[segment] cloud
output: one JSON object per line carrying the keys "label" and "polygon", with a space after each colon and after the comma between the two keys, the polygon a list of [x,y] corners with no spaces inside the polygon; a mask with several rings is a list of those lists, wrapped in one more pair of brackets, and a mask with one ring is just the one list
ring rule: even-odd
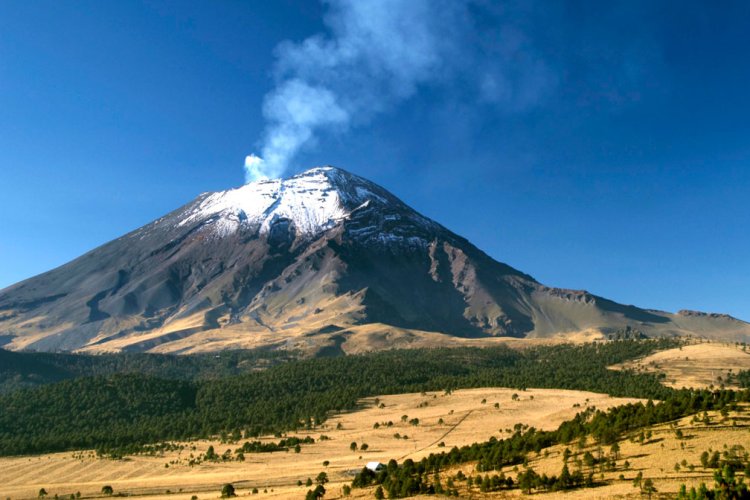
{"label": "cloud", "polygon": [[[578,102],[607,99],[617,103],[634,95],[632,88],[640,84],[644,70],[629,48],[634,41],[620,40],[579,12],[535,2],[491,2],[484,0],[326,0],[325,32],[298,42],[286,41],[277,46],[273,89],[264,97],[263,114],[266,123],[257,156],[251,155],[245,166],[247,181],[280,176],[292,167],[296,154],[315,145],[324,134],[342,134],[364,125],[418,93],[427,89],[449,106],[452,98],[465,107],[486,108],[495,115],[527,112],[550,100],[560,88],[566,89],[563,98]],[[638,81],[623,88],[625,69]],[[619,19],[621,9],[601,9],[602,13]],[[616,54],[613,58],[602,56],[603,49]]]}
{"label": "cloud", "polygon": [[316,137],[322,130],[344,132],[352,126],[366,123],[376,114],[413,95],[420,85],[440,78],[440,71],[450,64],[449,53],[457,47],[451,14],[466,8],[461,1],[425,0],[331,0],[325,21],[329,34],[312,36],[300,43],[284,42],[276,49],[275,88],[265,97],[263,110],[266,126],[260,153],[263,161],[255,160],[245,166],[247,181],[282,175],[300,149],[315,143]]}

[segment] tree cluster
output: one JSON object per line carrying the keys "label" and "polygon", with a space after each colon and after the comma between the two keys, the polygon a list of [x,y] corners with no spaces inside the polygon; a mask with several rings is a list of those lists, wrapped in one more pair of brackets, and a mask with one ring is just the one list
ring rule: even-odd
{"label": "tree cluster", "polygon": [[[674,340],[620,341],[574,346],[543,346],[520,350],[503,347],[391,351],[353,356],[304,360],[281,363],[263,371],[217,378],[169,378],[174,372],[155,370],[159,377],[141,373],[81,377],[14,392],[0,396],[0,456],[94,448],[106,453],[127,454],[137,452],[148,443],[212,437],[221,434],[237,439],[319,426],[331,412],[355,409],[359,398],[384,394],[501,386],[517,388],[537,387],[587,390],[621,396],[665,399],[675,391],[662,386],[658,377],[650,374],[609,370],[607,366],[676,345]],[[117,364],[117,355],[112,355],[110,363]]]}
{"label": "tree cluster", "polygon": [[[617,453],[618,447],[613,447],[617,439],[642,428],[674,420],[697,412],[733,408],[737,403],[750,401],[750,391],[716,390],[682,390],[673,392],[666,400],[656,404],[651,401],[620,406],[603,411],[590,408],[579,413],[571,420],[564,422],[554,431],[539,431],[532,427],[525,429],[517,428],[513,435],[506,439],[491,438],[485,442],[454,448],[447,452],[433,453],[416,463],[407,460],[400,466],[391,460],[387,469],[377,474],[364,468],[355,478],[351,486],[358,488],[380,483],[390,493],[393,484],[395,497],[411,496],[418,493],[429,494],[435,491],[435,486],[426,479],[430,474],[437,476],[441,471],[456,465],[476,461],[476,470],[480,472],[499,470],[504,467],[523,464],[531,452],[538,454],[543,449],[553,445],[571,443],[591,435],[601,444],[612,444],[613,453]],[[559,476],[538,476],[533,469],[527,469],[518,475],[516,486],[528,493],[535,489],[555,490],[575,488],[592,484],[593,474],[584,478],[580,471],[571,474],[566,465]],[[737,453],[726,453],[726,461],[719,464],[727,466],[736,462]],[[482,484],[489,480],[489,488],[509,487],[500,480],[494,487],[490,479],[482,479]],[[592,467],[598,462],[592,455],[585,465]]]}

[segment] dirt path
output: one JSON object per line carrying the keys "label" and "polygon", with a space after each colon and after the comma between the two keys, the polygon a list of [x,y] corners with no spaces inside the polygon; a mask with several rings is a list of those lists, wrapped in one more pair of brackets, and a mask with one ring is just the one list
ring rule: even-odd
{"label": "dirt path", "polygon": [[[522,423],[544,430],[555,429],[562,421],[571,419],[587,403],[603,409],[636,401],[587,392],[544,389],[530,389],[514,399],[517,390],[508,388],[478,388],[453,391],[450,395],[439,392],[379,396],[377,406],[373,397],[362,400],[361,410],[333,415],[320,427],[296,435],[303,438],[309,435],[316,443],[302,446],[300,453],[284,452],[246,455],[246,461],[207,462],[191,467],[188,460],[203,454],[210,445],[220,452],[240,445],[203,440],[184,443],[187,447],[182,453],[171,452],[156,456],[138,455],[121,460],[98,459],[89,454],[58,453],[50,455],[0,458],[0,499],[35,500],[41,487],[51,496],[66,498],[77,492],[88,498],[100,497],[103,485],[112,486],[116,494],[136,494],[167,499],[167,489],[171,500],[190,500],[194,494],[204,500],[217,497],[223,483],[231,483],[242,489],[243,495],[257,487],[261,492],[267,489],[269,497],[300,498],[306,493],[305,481],[325,471],[334,485],[351,482],[351,471],[360,470],[369,461],[387,462],[393,458],[420,460],[424,456],[446,450],[436,445],[445,439],[447,447],[468,445],[487,440],[490,436],[504,437],[515,424]],[[368,445],[368,449],[351,451],[351,442]],[[276,442],[279,438],[268,436],[261,439],[265,442]],[[419,419],[419,425],[413,426],[408,419]]]}
{"label": "dirt path", "polygon": [[419,453],[437,444],[442,441],[462,423],[474,412],[474,409],[470,410],[453,425],[442,435],[434,441],[423,447],[419,449],[405,455],[399,458],[398,460],[401,461],[413,454]]}

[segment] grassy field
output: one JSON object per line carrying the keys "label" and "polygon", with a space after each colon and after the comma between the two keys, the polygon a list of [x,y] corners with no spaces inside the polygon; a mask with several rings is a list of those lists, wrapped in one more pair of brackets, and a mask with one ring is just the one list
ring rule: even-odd
{"label": "grassy field", "polygon": [[[300,498],[308,488],[296,486],[298,480],[305,482],[308,477],[315,478],[319,472],[326,471],[332,481],[327,498],[334,498],[343,483],[351,481],[353,474],[369,461],[415,459],[446,448],[508,435],[515,424],[521,423],[544,429],[553,429],[589,404],[604,409],[634,400],[578,391],[535,389],[520,391],[496,389],[457,390],[450,394],[438,393],[392,395],[364,400],[365,408],[359,411],[337,415],[309,434],[317,443],[302,446],[301,453],[285,452],[247,454],[244,462],[205,463],[191,467],[187,464],[189,456],[204,453],[211,444],[219,454],[240,445],[203,441],[187,443],[188,449],[181,452],[171,452],[158,457],[136,456],[120,460],[98,459],[92,452],[55,454],[0,459],[0,498],[35,498],[42,487],[51,495],[67,496],[78,491],[85,497],[99,496],[103,485],[110,485],[118,493],[165,497],[181,499],[218,497],[222,484],[232,482],[242,495],[257,487],[268,496]],[[368,450],[352,452],[349,447],[352,442],[368,444]],[[401,420],[404,414],[408,420],[419,418],[418,426]],[[329,440],[319,441],[320,434],[328,435]],[[396,432],[409,438],[395,439]],[[375,430],[374,423],[386,424]],[[266,441],[279,441],[269,436]]]}
{"label": "grassy field", "polygon": [[[550,431],[588,406],[604,409],[635,401],[587,392],[545,389],[514,390],[501,387],[440,392],[418,393],[365,398],[357,411],[335,415],[314,430],[291,435],[314,438],[316,443],[303,445],[300,452],[246,453],[244,461],[205,462],[192,466],[188,463],[212,446],[218,454],[238,448],[243,442],[196,441],[183,443],[184,449],[153,456],[139,455],[117,460],[98,458],[92,451],[0,458],[0,499],[34,499],[41,488],[62,500],[79,491],[83,498],[100,498],[103,485],[113,486],[114,493],[148,499],[218,499],[222,484],[233,483],[239,496],[286,498],[302,498],[309,487],[296,485],[325,471],[330,479],[326,498],[342,498],[342,488],[367,461],[418,459],[433,453],[495,437],[508,437],[517,423]],[[742,406],[739,411],[725,416],[709,412],[708,423],[688,417],[648,429],[650,436],[640,440],[638,433],[621,439],[614,469],[586,466],[582,461],[584,454],[611,457],[610,447],[600,449],[591,442],[554,446],[530,457],[529,464],[540,474],[559,475],[566,446],[574,455],[567,461],[571,471],[593,472],[597,487],[558,493],[534,493],[545,498],[641,498],[639,489],[632,485],[637,473],[653,480],[658,492],[672,498],[682,483],[696,486],[702,482],[712,484],[712,470],[701,466],[701,453],[710,450],[722,452],[737,444],[750,451],[750,407]],[[664,383],[672,387],[704,387],[721,385],[729,370],[750,369],[750,355],[733,344],[697,343],[659,352],[612,368],[666,373]],[[462,497],[521,497],[519,490],[482,494],[476,487],[468,488],[466,482],[454,481]],[[475,464],[469,463],[442,473],[443,481],[461,471],[466,475],[476,476]],[[373,498],[373,488],[352,490],[352,498]],[[515,477],[519,469],[505,468],[506,476]],[[277,442],[281,437],[265,436],[262,441]],[[350,450],[351,442],[357,443],[357,451]],[[361,450],[363,442],[368,445],[366,452]]]}
{"label": "grassy field", "polygon": [[[712,486],[712,469],[702,468],[700,457],[704,451],[711,450],[722,452],[735,445],[743,446],[746,450],[750,450],[750,408],[746,406],[738,412],[732,412],[725,418],[715,412],[708,412],[711,423],[693,422],[691,416],[678,421],[650,428],[651,437],[642,444],[637,440],[626,438],[618,442],[620,449],[617,455],[615,470],[601,472],[598,465],[591,467],[578,463],[587,451],[597,458],[600,452],[606,457],[613,455],[609,446],[602,449],[590,442],[583,447],[573,444],[565,446],[553,446],[532,457],[528,465],[539,474],[559,475],[563,465],[563,452],[567,448],[573,453],[567,463],[572,472],[580,467],[584,473],[594,472],[595,487],[578,489],[565,492],[534,493],[533,497],[554,498],[646,498],[632,482],[638,473],[642,474],[643,480],[652,479],[657,490],[665,498],[674,498],[682,483],[696,487],[702,482]],[[461,496],[516,497],[524,496],[518,489],[493,493],[480,493],[478,487],[467,488],[465,481],[455,481]],[[449,476],[455,476],[460,469],[465,475],[477,476],[472,463],[442,473],[444,485]],[[519,469],[509,467],[502,470],[505,475],[515,478]],[[357,493],[363,497],[372,497],[372,488]],[[681,440],[676,437],[676,428],[684,434]],[[679,471],[674,467],[680,463]],[[687,465],[682,465],[683,459]]]}
{"label": "grassy field", "polygon": [[656,373],[660,372],[666,375],[664,384],[674,388],[690,387],[695,388],[720,387],[726,380],[729,373],[744,370],[750,370],[750,353],[746,351],[740,346],[732,344],[702,342],[657,352],[646,357],[619,365],[613,368],[628,368]]}

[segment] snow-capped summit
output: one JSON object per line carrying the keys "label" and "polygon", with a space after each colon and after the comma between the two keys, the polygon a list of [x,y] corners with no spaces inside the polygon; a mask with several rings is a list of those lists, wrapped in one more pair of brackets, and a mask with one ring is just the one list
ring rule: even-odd
{"label": "snow-capped summit", "polygon": [[250,183],[238,188],[209,194],[196,206],[191,208],[179,225],[183,226],[199,221],[214,219],[213,225],[220,236],[235,232],[243,225],[259,227],[261,232],[268,232],[272,222],[279,219],[286,219],[292,222],[300,234],[315,234],[330,227],[350,213],[331,179],[335,170],[331,167],[320,167],[287,179],[263,180]]}
{"label": "snow-capped summit", "polygon": [[395,211],[415,223],[425,225],[431,222],[407,207],[404,203],[372,182],[338,168],[330,166],[313,168],[288,178],[256,181],[234,189],[206,194],[201,201],[188,207],[179,222],[178,226],[189,226],[196,223],[202,223],[217,236],[222,237],[235,233],[243,227],[264,234],[269,232],[274,224],[280,221],[293,226],[296,236],[306,238],[313,237],[333,227],[356,211],[368,208],[383,213]]}
{"label": "snow-capped summit", "polygon": [[51,271],[0,291],[0,345],[6,349],[112,351],[122,350],[183,353],[238,348],[266,347],[335,353],[410,346],[450,345],[458,337],[478,338],[495,336],[542,337],[574,335],[578,338],[624,334],[669,335],[692,334],[733,341],[750,341],[750,325],[732,318],[696,313],[673,314],[623,305],[586,292],[546,287],[523,273],[488,256],[465,239],[417,213],[381,186],[335,167],[317,167],[286,179],[253,182],[236,189],[201,195],[187,205]]}

